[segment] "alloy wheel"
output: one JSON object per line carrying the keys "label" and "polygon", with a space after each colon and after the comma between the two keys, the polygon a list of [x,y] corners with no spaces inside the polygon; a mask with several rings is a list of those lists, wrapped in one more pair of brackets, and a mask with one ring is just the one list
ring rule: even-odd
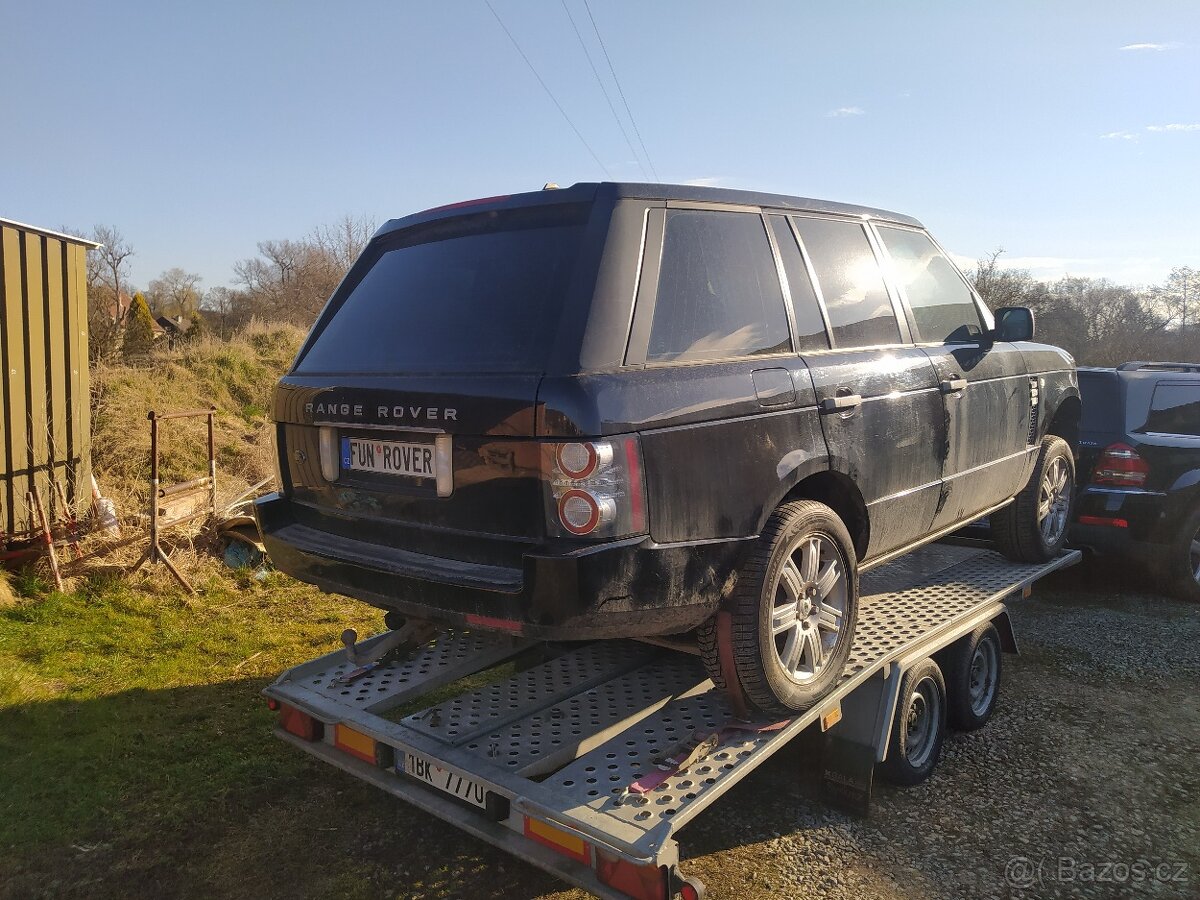
{"label": "alloy wheel", "polygon": [[1038,501],[1038,525],[1044,542],[1049,546],[1057,543],[1066,529],[1071,499],[1071,488],[1069,470],[1066,460],[1061,456],[1055,456],[1047,467],[1040,486]]}
{"label": "alloy wheel", "polygon": [[819,675],[833,654],[844,628],[848,598],[848,583],[845,563],[832,539],[820,534],[811,534],[800,537],[789,551],[776,583],[770,628],[777,658],[788,677],[799,684],[809,682]]}

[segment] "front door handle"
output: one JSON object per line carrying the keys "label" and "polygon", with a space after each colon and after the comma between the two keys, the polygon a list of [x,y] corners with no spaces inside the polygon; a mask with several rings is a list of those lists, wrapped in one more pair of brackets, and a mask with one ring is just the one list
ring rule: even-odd
{"label": "front door handle", "polygon": [[963,393],[968,385],[968,381],[960,377],[952,377],[952,378],[941,381],[940,388],[942,393],[946,395]]}
{"label": "front door handle", "polygon": [[842,413],[849,412],[861,406],[862,402],[862,396],[855,394],[849,394],[825,398],[820,403],[819,408],[822,413]]}

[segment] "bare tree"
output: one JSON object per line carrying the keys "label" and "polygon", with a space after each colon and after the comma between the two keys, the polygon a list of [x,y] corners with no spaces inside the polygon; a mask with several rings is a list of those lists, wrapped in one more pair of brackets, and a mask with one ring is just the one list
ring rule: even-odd
{"label": "bare tree", "polygon": [[1173,350],[1177,357],[1200,358],[1200,347],[1192,347],[1197,342],[1193,335],[1200,318],[1200,271],[1187,266],[1173,268],[1164,284],[1154,290],[1155,303],[1172,326],[1177,347]]}
{"label": "bare tree", "polygon": [[217,334],[223,340],[227,338],[230,331],[235,326],[243,323],[236,316],[236,312],[239,306],[243,304],[245,295],[225,286],[214,286],[205,293],[201,302],[201,308],[214,314],[218,321]]}
{"label": "bare tree", "polygon": [[376,221],[367,217],[356,217],[348,214],[332,225],[321,226],[314,230],[311,241],[314,245],[327,255],[333,264],[344,273],[349,269],[361,254],[377,229]]}
{"label": "bare tree", "polygon": [[112,226],[96,225],[89,238],[101,244],[86,253],[86,273],[88,288],[89,356],[94,360],[110,359],[119,351],[121,334],[129,308],[121,303],[122,292],[128,293],[128,260],[135,252],[118,230]]}
{"label": "bare tree", "polygon": [[235,266],[236,280],[243,286],[246,302],[254,314],[270,320],[281,320],[304,326],[311,324],[348,269],[365,247],[374,231],[373,222],[347,216],[335,225],[315,230],[309,237],[299,240],[279,240],[263,241],[258,244],[259,256],[238,262]]}
{"label": "bare tree", "polygon": [[[128,259],[135,254],[132,248],[118,230],[113,226],[96,225],[93,231],[93,239],[101,245],[94,250],[96,279],[99,282],[106,279],[115,300],[115,315],[118,320],[118,324],[122,324],[127,310],[122,310],[120,302],[121,286],[128,274]],[[93,277],[89,263],[89,278]]]}
{"label": "bare tree", "polygon": [[153,314],[185,319],[200,308],[200,295],[197,288],[202,279],[198,274],[187,272],[178,267],[172,267],[150,282],[146,295]]}

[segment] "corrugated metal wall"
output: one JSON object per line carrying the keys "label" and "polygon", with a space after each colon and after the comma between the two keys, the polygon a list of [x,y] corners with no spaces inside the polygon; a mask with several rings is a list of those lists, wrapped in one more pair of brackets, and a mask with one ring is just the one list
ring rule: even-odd
{"label": "corrugated metal wall", "polygon": [[0,362],[4,376],[0,390],[0,531],[19,537],[31,529],[25,493],[36,488],[50,515],[58,516],[60,504],[51,480],[58,481],[75,510],[82,510],[90,496],[90,426],[85,243],[0,219]]}

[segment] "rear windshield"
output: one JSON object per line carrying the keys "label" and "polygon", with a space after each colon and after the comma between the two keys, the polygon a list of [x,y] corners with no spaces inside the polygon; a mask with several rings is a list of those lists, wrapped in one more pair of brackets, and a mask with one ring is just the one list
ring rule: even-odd
{"label": "rear windshield", "polygon": [[554,336],[590,207],[586,204],[563,204],[548,207],[478,214],[435,223],[390,237],[368,252],[369,268],[322,318],[312,343],[294,370],[300,374],[486,372],[542,372]]}
{"label": "rear windshield", "polygon": [[1119,393],[1119,381],[1115,372],[1089,372],[1080,370],[1078,374],[1082,410],[1080,427],[1083,432],[1103,432],[1123,430],[1120,418],[1121,407]]}

